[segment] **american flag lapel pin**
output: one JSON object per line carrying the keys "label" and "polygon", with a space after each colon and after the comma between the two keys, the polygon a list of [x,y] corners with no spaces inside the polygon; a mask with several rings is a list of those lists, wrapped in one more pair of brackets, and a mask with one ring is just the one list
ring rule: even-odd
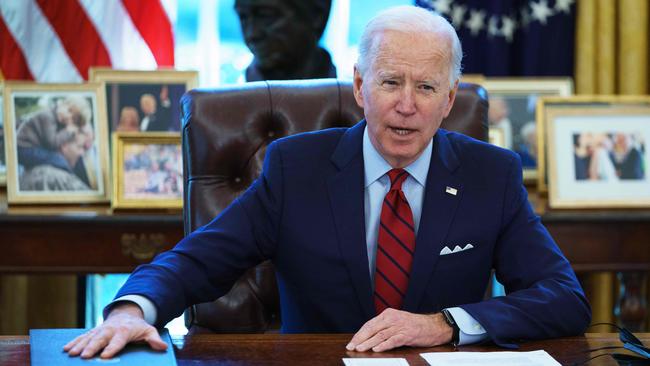
{"label": "american flag lapel pin", "polygon": [[456,196],[458,191],[455,188],[447,186],[446,189],[446,193]]}

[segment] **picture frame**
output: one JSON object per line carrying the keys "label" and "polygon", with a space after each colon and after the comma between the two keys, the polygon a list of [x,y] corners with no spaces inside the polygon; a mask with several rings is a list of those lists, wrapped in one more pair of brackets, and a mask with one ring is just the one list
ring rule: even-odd
{"label": "picture frame", "polygon": [[650,151],[647,144],[650,139],[650,97],[593,96],[567,98],[545,98],[541,104],[541,112],[547,151],[547,157],[549,205],[553,209],[608,208],[629,208],[650,207]]}
{"label": "picture frame", "polygon": [[502,147],[509,149],[520,155],[522,163],[524,182],[530,184],[536,182],[538,173],[537,142],[536,101],[539,97],[550,96],[569,96],[573,94],[573,81],[569,78],[538,78],[504,77],[486,78],[482,85],[487,89],[490,104],[489,115],[489,129],[502,129],[504,138]]}
{"label": "picture frame", "polygon": [[4,108],[7,178],[7,198],[9,204],[71,204],[108,202],[110,193],[108,182],[108,154],[104,89],[99,83],[77,84],[43,84],[19,82],[6,82],[4,90]]}
{"label": "picture frame", "polygon": [[4,106],[4,100],[3,102],[4,94],[4,83],[0,73],[0,187],[6,186],[6,156],[5,141],[4,118],[4,112],[3,114]]}
{"label": "picture frame", "polygon": [[180,135],[169,132],[114,132],[113,137],[113,190],[112,209],[160,209],[181,210],[183,205],[182,156]]}
{"label": "picture frame", "polygon": [[489,143],[500,147],[505,148],[505,132],[503,129],[497,128],[493,128],[488,130],[488,141]]}
{"label": "picture frame", "polygon": [[462,74],[460,78],[460,82],[466,83],[470,83],[479,85],[483,85],[483,84],[486,79],[485,75],[479,74]]}
{"label": "picture frame", "polygon": [[109,135],[113,132],[180,132],[180,97],[189,90],[198,87],[198,71],[181,71],[170,69],[165,69],[149,71],[115,70],[110,68],[96,67],[91,67],[89,71],[89,80],[104,84],[107,97],[107,114],[109,130]]}

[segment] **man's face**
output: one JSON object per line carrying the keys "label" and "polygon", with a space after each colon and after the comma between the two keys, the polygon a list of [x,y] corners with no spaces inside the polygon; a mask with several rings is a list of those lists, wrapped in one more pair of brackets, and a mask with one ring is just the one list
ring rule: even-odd
{"label": "man's face", "polygon": [[156,100],[150,97],[142,97],[140,103],[142,112],[146,115],[150,115],[155,113],[156,111]]}
{"label": "man's face", "polygon": [[258,66],[263,70],[268,70],[276,68],[284,68],[299,62],[301,57],[307,54],[317,46],[318,36],[314,34],[315,30],[311,27],[308,20],[299,15],[289,1],[285,0],[236,0],[235,9],[239,16],[245,41],[248,47],[255,56]]}
{"label": "man's face", "polygon": [[376,36],[374,41],[377,52],[364,76],[355,68],[354,93],[357,102],[364,110],[370,139],[373,145],[388,163],[395,168],[405,167],[417,159],[435,134],[444,118],[449,114],[456,94],[457,84],[450,91],[449,80],[449,69],[451,40],[445,35],[426,35],[392,31],[387,31]]}

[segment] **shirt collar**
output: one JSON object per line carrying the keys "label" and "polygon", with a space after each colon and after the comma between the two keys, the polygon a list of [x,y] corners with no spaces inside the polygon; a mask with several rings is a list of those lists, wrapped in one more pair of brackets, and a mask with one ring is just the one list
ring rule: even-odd
{"label": "shirt collar", "polygon": [[[364,162],[365,184],[366,188],[384,175],[392,168],[379,153],[371,142],[369,137],[367,124],[363,136],[363,156]],[[412,163],[405,168],[409,175],[415,179],[421,186],[425,186],[432,153],[432,149],[433,139],[432,139],[419,157]]]}

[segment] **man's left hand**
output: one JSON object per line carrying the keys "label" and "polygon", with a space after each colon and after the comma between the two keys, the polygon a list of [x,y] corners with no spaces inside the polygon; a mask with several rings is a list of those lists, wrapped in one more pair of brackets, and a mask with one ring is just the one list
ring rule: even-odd
{"label": "man's left hand", "polygon": [[365,323],[353,337],[345,349],[352,351],[364,352],[370,350],[380,352],[403,346],[428,347],[448,343],[452,340],[453,330],[446,322],[442,314],[416,314],[388,308],[379,315]]}

